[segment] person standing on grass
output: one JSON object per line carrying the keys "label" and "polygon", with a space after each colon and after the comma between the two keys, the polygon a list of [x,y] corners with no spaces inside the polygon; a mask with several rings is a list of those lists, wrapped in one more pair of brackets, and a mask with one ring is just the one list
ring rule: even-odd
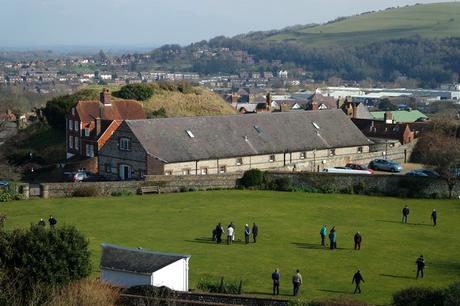
{"label": "person standing on grass", "polygon": [[250,233],[250,229],[247,223],[245,226],[244,232],[245,240],[245,244],[249,244],[249,240],[251,232]]}
{"label": "person standing on grass", "polygon": [[360,250],[362,238],[362,235],[361,237],[359,230],[354,236],[354,249],[356,250]]}
{"label": "person standing on grass", "polygon": [[272,273],[273,287],[273,295],[279,295],[279,291],[280,277],[279,269],[274,269],[276,270]]}
{"label": "person standing on grass", "polygon": [[358,270],[354,275],[352,280],[352,284],[355,283],[356,285],[354,292],[355,295],[358,291],[358,293],[361,294],[361,290],[360,286],[361,280],[364,284],[364,280],[360,272],[360,270]]}
{"label": "person standing on grass", "polygon": [[252,229],[253,241],[255,243],[256,243],[256,239],[258,234],[258,227],[254,221]]}
{"label": "person standing on grass", "polygon": [[416,279],[418,279],[419,275],[420,274],[421,274],[421,278],[425,277],[424,276],[424,272],[425,262],[423,256],[424,255],[420,255],[420,257],[416,259],[417,270]]}
{"label": "person standing on grass", "polygon": [[43,227],[47,225],[46,224],[43,218],[41,218],[38,223],[38,225],[43,226]]}
{"label": "person standing on grass", "polygon": [[51,228],[55,228],[53,227],[57,224],[57,220],[51,215],[49,219],[48,220],[51,227]]}
{"label": "person standing on grass", "polygon": [[433,209],[431,216],[432,222],[433,222],[433,226],[436,226],[437,224],[437,214],[436,209]]}
{"label": "person standing on grass", "polygon": [[222,227],[220,222],[219,222],[215,229],[216,235],[216,243],[220,244],[222,240],[222,235],[224,231]]}
{"label": "person standing on grass", "polygon": [[227,245],[233,244],[232,243],[234,235],[234,228],[230,226],[227,229]]}
{"label": "person standing on grass", "polygon": [[297,269],[295,274],[294,274],[292,278],[293,288],[293,295],[296,296],[297,296],[299,292],[300,286],[302,283],[302,277],[300,273],[299,269]]}
{"label": "person standing on grass", "polygon": [[330,249],[332,250],[336,248],[336,230],[334,225],[331,230],[329,235],[330,245]]}
{"label": "person standing on grass", "polygon": [[236,240],[235,239],[235,227],[232,221],[231,221],[227,228],[227,229],[231,227],[233,229],[232,234],[232,241]]}
{"label": "person standing on grass", "polygon": [[325,224],[320,230],[321,242],[321,246],[325,246],[325,239],[327,235],[327,225]]}
{"label": "person standing on grass", "polygon": [[402,213],[402,223],[407,223],[408,219],[408,216],[410,211],[408,206],[407,205],[403,208]]}

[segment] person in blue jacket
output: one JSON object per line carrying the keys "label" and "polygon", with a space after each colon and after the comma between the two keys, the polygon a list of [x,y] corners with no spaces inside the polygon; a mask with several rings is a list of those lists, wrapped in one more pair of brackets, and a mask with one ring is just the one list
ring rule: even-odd
{"label": "person in blue jacket", "polygon": [[327,225],[323,225],[323,226],[320,231],[321,241],[321,246],[325,246],[325,239],[327,235]]}
{"label": "person in blue jacket", "polygon": [[330,244],[330,248],[331,250],[336,249],[336,231],[335,226],[333,226],[330,232],[329,236]]}

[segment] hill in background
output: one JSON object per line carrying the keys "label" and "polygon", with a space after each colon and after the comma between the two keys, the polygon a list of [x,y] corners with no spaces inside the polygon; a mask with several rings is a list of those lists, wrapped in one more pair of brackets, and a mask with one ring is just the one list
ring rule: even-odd
{"label": "hill in background", "polygon": [[[298,42],[318,47],[336,44],[341,45],[357,45],[392,39],[405,38],[417,35],[422,38],[435,39],[460,36],[460,3],[452,2],[432,4],[421,4],[398,8],[392,8],[382,11],[366,13],[356,16],[344,18],[339,18],[335,21],[326,24],[313,26],[301,26],[278,31],[259,38],[269,41],[279,42],[283,41]],[[259,34],[255,33],[245,37],[257,40]]]}

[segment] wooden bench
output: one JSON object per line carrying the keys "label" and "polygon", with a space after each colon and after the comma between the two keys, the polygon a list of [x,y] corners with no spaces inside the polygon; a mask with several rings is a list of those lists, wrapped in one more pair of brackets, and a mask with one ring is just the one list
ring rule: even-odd
{"label": "wooden bench", "polygon": [[146,186],[140,187],[139,192],[142,195],[148,193],[155,193],[160,194],[160,186],[155,185],[153,186]]}

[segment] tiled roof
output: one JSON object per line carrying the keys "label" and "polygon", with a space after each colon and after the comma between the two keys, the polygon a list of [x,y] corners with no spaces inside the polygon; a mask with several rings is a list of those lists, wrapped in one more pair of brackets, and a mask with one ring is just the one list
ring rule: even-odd
{"label": "tiled roof", "polygon": [[144,274],[150,274],[163,268],[179,260],[192,257],[189,255],[183,255],[177,254],[156,252],[139,249],[129,248],[107,244],[101,244],[102,249],[102,253],[100,265],[100,268]]}
{"label": "tiled roof", "polygon": [[113,100],[110,105],[105,105],[98,101],[79,101],[76,106],[76,109],[80,117],[80,121],[91,121],[98,117],[104,120],[126,120],[145,119],[145,114],[141,103],[137,101],[133,100]]}
{"label": "tiled roof", "polygon": [[318,149],[335,148],[368,145],[371,143],[361,132],[346,116],[342,110],[326,110],[322,111],[311,111],[268,113],[249,115],[167,118],[143,120],[127,120],[122,125],[127,125],[148,153],[166,162],[175,162],[213,159],[288,152],[296,152]]}

